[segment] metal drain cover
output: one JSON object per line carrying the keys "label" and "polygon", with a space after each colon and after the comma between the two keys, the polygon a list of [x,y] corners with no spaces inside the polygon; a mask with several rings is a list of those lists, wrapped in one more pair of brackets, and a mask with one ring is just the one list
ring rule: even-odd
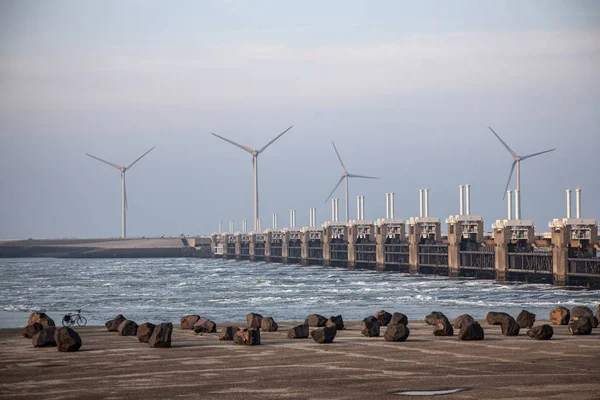
{"label": "metal drain cover", "polygon": [[399,395],[408,396],[428,396],[445,395],[457,393],[462,391],[469,390],[466,388],[451,388],[453,389],[431,390],[416,390],[397,392],[393,394]]}

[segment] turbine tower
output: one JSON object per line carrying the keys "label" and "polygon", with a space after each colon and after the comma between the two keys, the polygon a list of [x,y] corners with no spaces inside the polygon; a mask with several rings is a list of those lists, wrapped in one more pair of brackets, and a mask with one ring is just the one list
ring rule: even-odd
{"label": "turbine tower", "polygon": [[349,220],[349,178],[380,179],[375,177],[353,174],[349,174],[344,164],[334,143],[332,142],[333,146],[341,165],[342,169],[342,175],[332,191],[325,202],[327,202],[344,179],[346,180],[345,185],[346,183],[345,204],[346,224]]}
{"label": "turbine tower", "polygon": [[505,197],[516,165],[516,192],[515,199],[517,203],[514,210],[518,211],[515,219],[521,219],[521,209],[520,182],[520,162],[532,157],[536,156],[556,150],[557,149],[551,149],[527,155],[523,156],[520,156],[515,153],[499,136],[490,126],[489,128],[491,131],[498,139],[504,146],[511,155],[514,161],[513,161],[509,175],[506,187],[504,191],[504,195],[503,200]]}
{"label": "turbine tower", "polygon": [[254,231],[258,231],[259,209],[258,186],[258,155],[260,154],[267,148],[284,134],[290,130],[294,126],[292,125],[264,146],[258,150],[255,150],[248,147],[240,144],[216,134],[211,132],[211,134],[229,143],[234,145],[251,154],[253,158],[254,186]]}
{"label": "turbine tower", "polygon": [[122,191],[122,238],[126,238],[126,220],[127,198],[125,180],[125,174],[127,170],[128,170],[143,157],[153,150],[157,146],[154,146],[149,150],[130,164],[127,166],[121,166],[117,164],[101,159],[90,154],[86,153],[86,155],[99,161],[100,161],[121,171]]}

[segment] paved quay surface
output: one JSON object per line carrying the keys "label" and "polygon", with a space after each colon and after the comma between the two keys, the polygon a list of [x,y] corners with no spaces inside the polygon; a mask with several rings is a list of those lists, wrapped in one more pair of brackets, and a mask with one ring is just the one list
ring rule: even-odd
{"label": "paved quay surface", "polygon": [[524,329],[518,337],[502,337],[500,327],[481,322],[487,339],[479,342],[461,342],[455,337],[433,337],[431,328],[422,322],[409,322],[410,336],[404,343],[385,342],[383,338],[367,338],[361,335],[358,322],[347,323],[348,330],[339,331],[333,344],[318,344],[311,339],[291,340],[286,338],[287,329],[295,323],[280,323],[279,332],[261,333],[261,346],[240,346],[218,340],[218,334],[196,335],[193,331],[173,330],[173,347],[169,349],[154,349],[132,337],[121,337],[100,327],[76,328],[84,342],[81,351],[74,353],[60,353],[54,348],[33,348],[30,340],[20,336],[18,329],[0,329],[0,398],[75,398],[142,399],[154,398],[263,399],[383,399],[424,398],[393,394],[401,391],[467,388],[460,393],[431,397],[440,399],[600,399],[600,327],[589,336],[571,336],[566,326],[554,326],[555,334],[550,341],[536,341],[526,336]]}

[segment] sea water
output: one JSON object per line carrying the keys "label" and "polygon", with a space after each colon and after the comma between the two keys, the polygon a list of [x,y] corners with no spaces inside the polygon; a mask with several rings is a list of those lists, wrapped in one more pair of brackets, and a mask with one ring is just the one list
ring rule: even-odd
{"label": "sea water", "polygon": [[504,311],[516,316],[523,308],[537,314],[537,319],[548,319],[549,312],[557,305],[586,305],[595,310],[600,299],[600,290],[521,283],[499,284],[492,280],[460,279],[423,275],[412,275],[394,272],[354,271],[338,268],[227,260],[182,258],[171,259],[0,259],[0,328],[25,326],[30,311],[45,311],[58,323],[65,313],[80,309],[90,325],[100,325],[119,313],[137,322],[178,322],[182,315],[197,314],[217,322],[244,321],[247,313],[254,312],[283,321],[302,320],[312,312],[328,316],[341,314],[345,320],[360,320],[381,309],[402,312],[412,320],[422,319],[433,310],[443,311],[450,319],[466,312],[476,318],[485,318],[487,311]]}

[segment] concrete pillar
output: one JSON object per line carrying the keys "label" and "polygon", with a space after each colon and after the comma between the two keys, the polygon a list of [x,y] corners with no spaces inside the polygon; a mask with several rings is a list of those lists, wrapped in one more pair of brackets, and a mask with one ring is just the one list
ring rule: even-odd
{"label": "concrete pillar", "polygon": [[211,254],[214,259],[217,255],[216,256],[217,249],[216,251],[218,244],[218,240],[217,235],[213,234],[212,236],[211,234]]}
{"label": "concrete pillar", "polygon": [[415,274],[419,272],[418,251],[418,246],[420,242],[421,236],[421,231],[419,223],[410,223],[409,226],[409,271],[411,274]]}
{"label": "concrete pillar", "polygon": [[241,257],[241,252],[242,236],[241,234],[237,234],[235,237],[235,258],[239,260]]}
{"label": "concrete pillar", "polygon": [[322,239],[322,242],[323,266],[330,266],[331,264],[331,254],[330,250],[331,236],[331,227],[325,227]]}
{"label": "concrete pillar", "polygon": [[256,233],[252,233],[250,234],[249,253],[249,257],[250,261],[255,261],[255,251],[256,237]]}
{"label": "concrete pillar", "polygon": [[496,227],[494,230],[494,244],[495,262],[496,280],[500,282],[506,282],[508,279],[508,247],[507,245],[510,241],[510,228],[504,227]]}
{"label": "concrete pillar", "polygon": [[459,276],[460,260],[460,249],[462,238],[461,229],[462,231],[461,222],[459,221],[448,221],[448,273],[450,278],[456,278]]}
{"label": "concrete pillar", "polygon": [[288,256],[289,252],[288,248],[289,244],[289,233],[285,230],[282,234],[282,264],[288,264]]}
{"label": "concrete pillar", "polygon": [[348,259],[348,270],[352,271],[356,269],[356,240],[357,242],[356,233],[356,226],[350,225],[347,230],[348,232],[347,239],[348,247],[347,245]]}
{"label": "concrete pillar", "polygon": [[[272,233],[268,232],[264,234],[265,241],[264,246],[265,258],[265,262],[271,262],[271,251]],[[273,216],[273,221],[275,224],[275,216]]]}
{"label": "concrete pillar", "polygon": [[380,225],[375,227],[376,231],[375,230],[376,252],[376,271],[385,271],[386,264],[385,261],[385,243],[387,235],[387,224],[383,223]]}
{"label": "concrete pillar", "polygon": [[555,226],[551,228],[552,230],[551,234],[553,263],[553,281],[555,285],[560,286],[568,285],[568,269],[569,265],[568,258],[568,253],[571,237],[570,226],[566,224],[562,226]]}
{"label": "concrete pillar", "polygon": [[222,233],[221,238],[223,249],[223,259],[232,258],[232,255],[228,254],[228,242],[230,235],[228,234],[223,234]]}
{"label": "concrete pillar", "polygon": [[303,266],[307,266],[308,264],[308,247],[310,235],[309,235],[308,231],[304,230],[303,230],[300,235],[301,241],[301,265]]}

